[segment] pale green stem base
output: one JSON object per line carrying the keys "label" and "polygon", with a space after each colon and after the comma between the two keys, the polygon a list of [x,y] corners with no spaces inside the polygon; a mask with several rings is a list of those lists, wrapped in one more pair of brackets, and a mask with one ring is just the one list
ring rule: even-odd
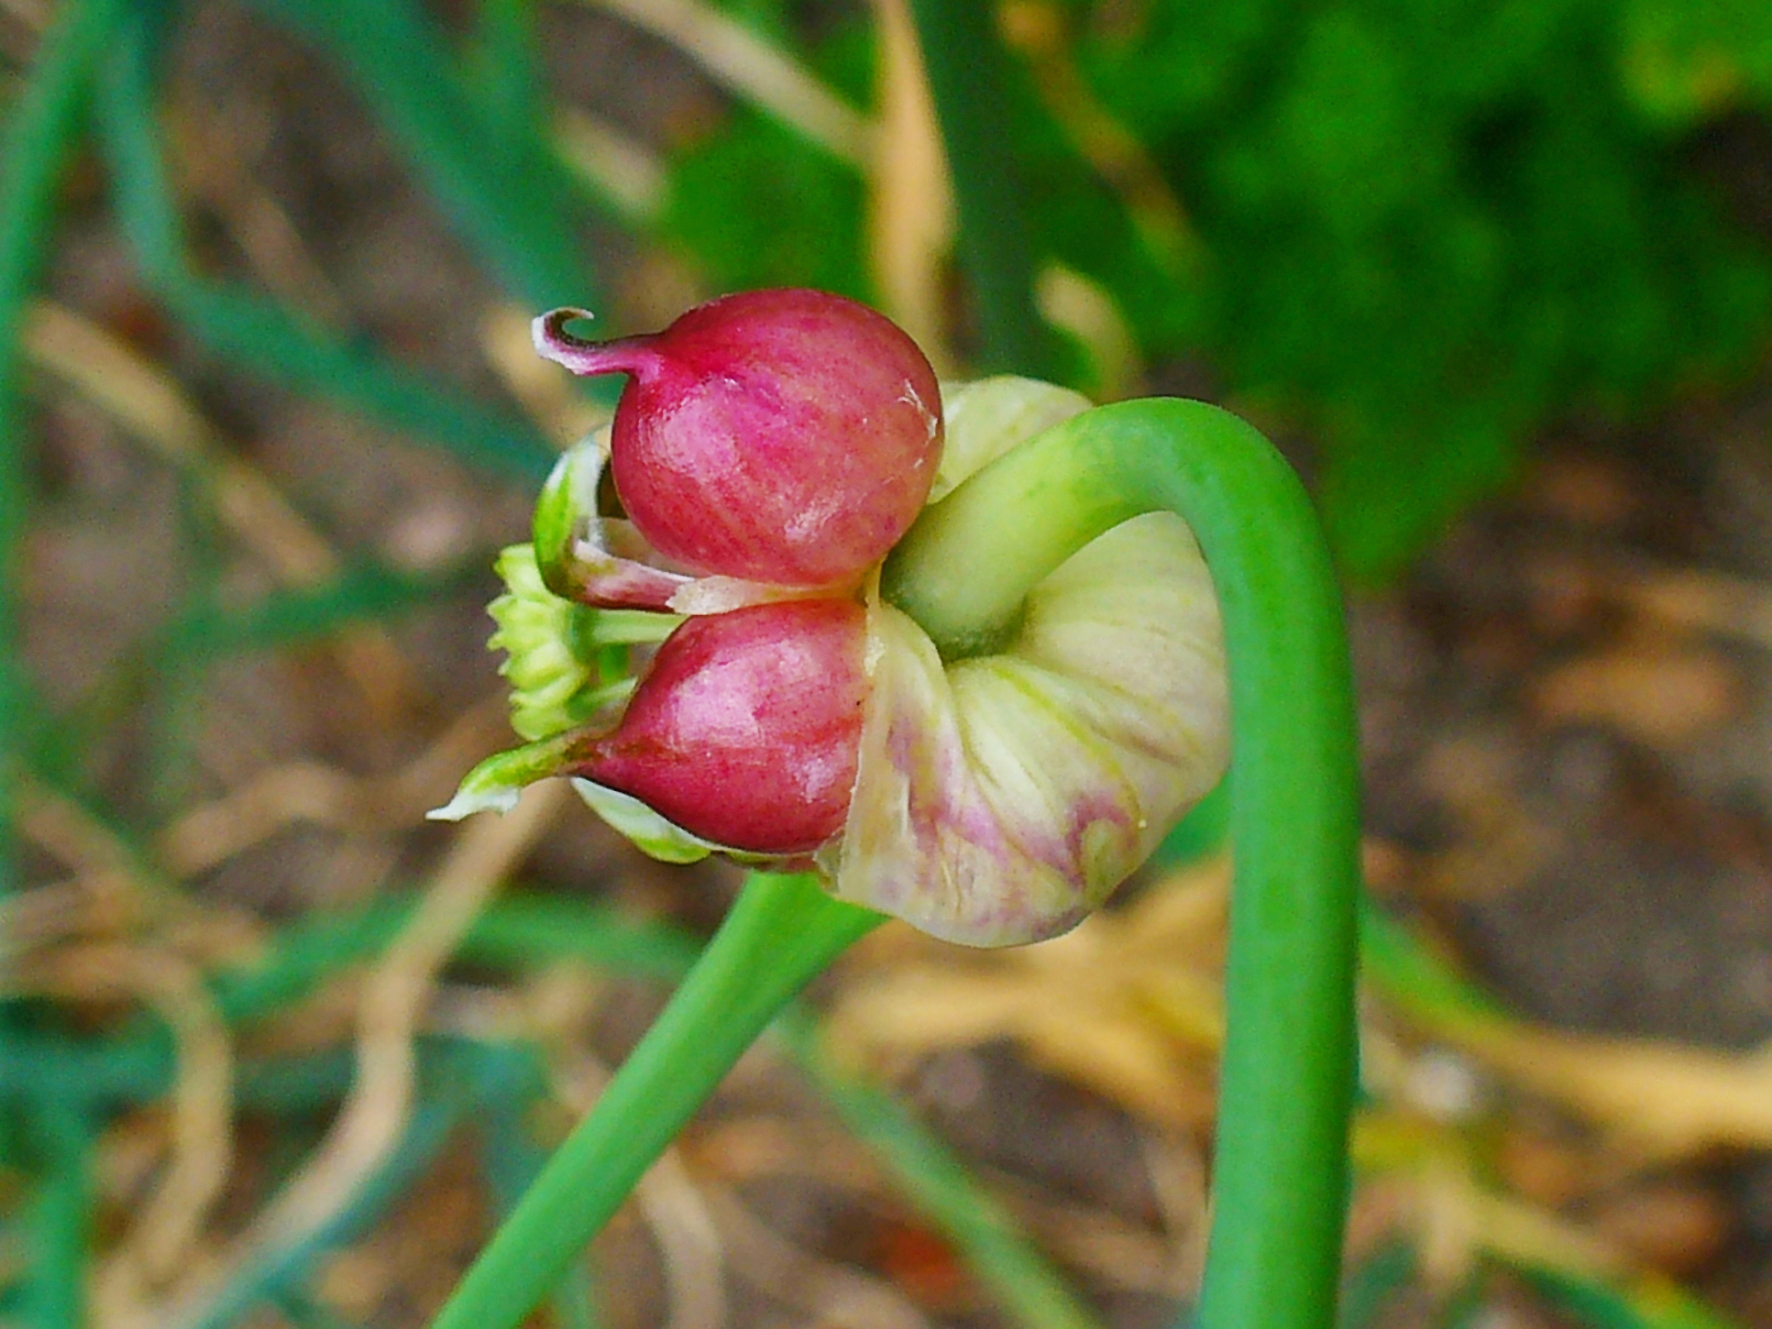
{"label": "pale green stem base", "polygon": [[751,874],[719,932],[659,1018],[614,1077],[597,1106],[563,1143],[435,1319],[431,1329],[513,1329],[553,1289],[644,1173],[786,1003],[851,944],[884,920],[883,916],[828,897],[813,875]]}

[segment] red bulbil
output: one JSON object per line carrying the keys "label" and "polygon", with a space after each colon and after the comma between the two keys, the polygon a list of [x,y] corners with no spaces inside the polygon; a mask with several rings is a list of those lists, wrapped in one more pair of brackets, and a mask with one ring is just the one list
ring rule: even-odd
{"label": "red bulbil", "polygon": [[663,643],[614,732],[587,741],[573,752],[568,772],[637,798],[680,827],[719,846],[759,854],[809,854],[842,831],[856,778],[862,711],[868,685],[864,662],[866,611],[850,599],[818,599],[769,603],[687,620]]}
{"label": "red bulbil", "polygon": [[939,461],[942,421],[936,376],[916,344],[885,317],[859,303],[815,290],[785,289],[736,293],[692,309],[660,333],[596,343],[573,337],[564,325],[583,311],[558,309],[536,321],[539,351],[579,374],[628,373],[612,427],[611,462],[616,489],[633,524],[659,552],[703,573],[799,588],[851,585],[891,549],[922,509]]}

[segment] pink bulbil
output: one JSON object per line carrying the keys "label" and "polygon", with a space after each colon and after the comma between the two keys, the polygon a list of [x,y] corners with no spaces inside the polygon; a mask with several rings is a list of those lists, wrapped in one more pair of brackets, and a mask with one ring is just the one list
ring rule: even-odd
{"label": "pink bulbil", "polygon": [[866,610],[853,600],[825,598],[764,604],[687,620],[663,643],[614,732],[586,740],[574,750],[567,772],[634,797],[692,834],[717,845],[754,854],[795,856],[811,853],[842,831],[855,782],[863,708],[868,686],[864,662]]}
{"label": "pink bulbil", "polygon": [[935,475],[942,439],[941,405],[935,374],[914,341],[883,316],[856,302],[815,290],[783,289],[733,294],[689,310],[662,332],[599,343],[579,339],[564,328],[584,311],[560,308],[536,320],[538,351],[578,374],[628,373],[613,422],[610,450],[615,488],[635,528],[664,556],[702,573],[795,588],[851,586],[888,552],[918,516]]}

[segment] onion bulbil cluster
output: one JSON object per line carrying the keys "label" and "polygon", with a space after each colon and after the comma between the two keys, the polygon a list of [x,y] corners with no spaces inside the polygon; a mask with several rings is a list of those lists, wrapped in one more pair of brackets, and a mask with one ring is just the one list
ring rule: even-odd
{"label": "onion bulbil cluster", "polygon": [[[905,334],[866,307],[821,292],[790,290],[734,295],[691,311],[661,333],[597,344],[566,331],[578,311],[559,310],[536,321],[538,349],[578,373],[629,373],[611,428],[565,455],[537,505],[534,544],[505,552],[508,592],[493,606],[527,746],[491,758],[471,773],[442,817],[508,804],[521,784],[550,775],[571,776],[589,804],[648,852],[679,862],[717,852],[762,865],[818,866],[833,893],[967,945],[1032,942],[1069,929],[1142,862],[1175,819],[1219,780],[1228,758],[1228,717],[1219,612],[1200,552],[1184,522],[1165,512],[1134,518],[1093,541],[1034,587],[1010,636],[971,658],[944,660],[916,622],[879,596],[879,564],[916,521],[998,456],[1090,406],[1077,393],[1011,377],[943,389]],[[596,494],[607,466],[626,517],[600,514]],[[627,645],[658,643],[636,682],[625,674]]]}

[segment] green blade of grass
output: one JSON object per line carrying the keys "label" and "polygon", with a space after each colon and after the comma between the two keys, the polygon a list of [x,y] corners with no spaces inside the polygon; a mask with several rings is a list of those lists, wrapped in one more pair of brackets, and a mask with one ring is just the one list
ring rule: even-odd
{"label": "green blade of grass", "polygon": [[[586,902],[512,894],[493,903],[474,923],[463,944],[462,954],[473,961],[509,968],[529,967],[569,959],[628,975],[671,984],[681,980],[700,950],[693,938],[663,925],[635,923],[606,908]],[[350,916],[309,918],[284,930],[273,953],[263,964],[217,977],[214,988],[219,1008],[231,1023],[251,1024],[309,995],[334,974],[377,957],[406,924],[413,900],[389,896]]]}
{"label": "green blade of grass", "polygon": [[1665,1281],[1636,1288],[1618,1286],[1564,1270],[1535,1269],[1526,1271],[1531,1282],[1552,1302],[1596,1329],[1737,1329],[1736,1322],[1724,1318]]}
{"label": "green blade of grass", "polygon": [[468,400],[440,384],[308,325],[274,302],[222,282],[199,279],[191,272],[155,126],[153,59],[158,16],[149,5],[131,14],[107,63],[101,85],[100,129],[120,220],[150,285],[182,324],[212,351],[282,386],[330,398],[392,428],[444,446],[469,463],[508,479],[530,482],[546,477],[554,452],[530,425]]}
{"label": "green blade of grass", "polygon": [[236,608],[205,602],[190,607],[160,632],[149,650],[149,665],[156,667],[170,657],[187,652],[211,659],[252,651],[284,649],[315,643],[355,624],[385,621],[439,602],[489,581],[490,554],[434,573],[411,574],[366,560],[357,560],[327,585],[316,588],[287,588],[270,591],[249,605]]}
{"label": "green blade of grass", "polygon": [[480,0],[469,72],[471,85],[494,133],[500,138],[513,139],[536,133],[545,122],[545,106],[536,30],[536,0]]}
{"label": "green blade of grass", "polygon": [[[513,290],[540,308],[569,304],[584,306],[600,300],[574,233],[566,204],[575,194],[565,169],[552,154],[534,121],[518,123],[471,98],[434,24],[409,0],[256,0],[260,9],[310,37],[345,67],[379,120],[389,128],[445,210]],[[613,387],[605,382],[590,389],[606,402],[613,402]]]}
{"label": "green blade of grass", "polygon": [[[153,671],[143,712],[144,752],[140,762],[148,816],[155,821],[166,820],[193,796],[197,767],[197,745],[209,696],[209,660],[192,652],[162,657],[159,668]],[[182,586],[181,602],[187,606],[218,604],[225,558],[222,553],[212,470],[202,465],[180,470],[177,487],[180,540],[177,564],[165,570],[166,583]]]}
{"label": "green blade of grass", "polygon": [[323,335],[270,301],[220,283],[178,277],[161,283],[160,293],[180,319],[217,352],[283,387],[336,400],[419,440],[440,443],[464,461],[499,478],[527,482],[546,477],[556,456],[543,437],[526,422],[479,405],[440,383],[395,365],[362,346]]}
{"label": "green blade of grass", "polygon": [[456,1045],[436,1065],[436,1082],[421,1085],[421,1098],[397,1144],[360,1185],[350,1201],[330,1219],[288,1246],[272,1249],[240,1271],[189,1325],[187,1329],[226,1329],[251,1308],[290,1289],[301,1289],[322,1257],[364,1234],[425,1170],[460,1122],[479,1115],[495,1099],[522,1091],[523,1060],[468,1044]]}
{"label": "green blade of grass", "polygon": [[[536,1071],[536,1093],[496,1097],[477,1118],[479,1152],[497,1214],[507,1216],[543,1170],[549,1154],[534,1140],[530,1123],[535,1109],[543,1100],[540,1070]],[[570,1268],[551,1302],[558,1329],[598,1329],[604,1323],[587,1263],[588,1252]],[[535,1052],[512,1048],[508,1054],[535,1057]]]}
{"label": "green blade of grass", "polygon": [[[811,1016],[792,1005],[775,1024],[790,1054],[838,1117],[877,1153],[898,1179],[909,1199],[941,1232],[1014,1323],[1027,1329],[1092,1329],[1096,1322],[1049,1263],[1017,1232],[1012,1222],[949,1150],[884,1093],[834,1067],[822,1051]],[[512,897],[495,904],[470,936],[465,950],[479,960],[531,965],[570,958],[655,978],[676,979],[687,973],[697,951],[691,940],[669,929],[623,922],[616,916],[579,902]]]}
{"label": "green blade of grass", "polygon": [[86,1281],[92,1205],[91,1158],[92,1135],[84,1111],[76,1105],[39,1096],[32,1112],[33,1135],[44,1161],[44,1176],[35,1197],[30,1218],[31,1254],[27,1288],[25,1322],[39,1329],[81,1329],[86,1323]]}
{"label": "green blade of grass", "polygon": [[30,79],[10,115],[0,187],[0,895],[16,886],[10,835],[25,716],[15,600],[20,540],[27,507],[24,434],[28,427],[22,402],[20,340],[28,303],[36,288],[48,249],[57,185],[82,130],[94,72],[124,9],[121,0],[67,0],[45,38]]}
{"label": "green blade of grass", "polygon": [[[887,1094],[833,1065],[822,1050],[809,1014],[792,1007],[780,1025],[785,1048],[844,1123],[879,1154],[912,1200],[1022,1329],[1091,1329],[1095,1322],[1045,1258],[1018,1233],[1001,1208],[945,1147]],[[463,941],[463,959],[515,971],[566,961],[673,985],[690,970],[700,949],[695,939],[667,925],[637,922],[589,901],[510,894],[492,904]],[[386,897],[349,916],[310,918],[285,929],[265,961],[218,975],[212,985],[219,1009],[233,1025],[252,1025],[308,997],[332,976],[373,960],[401,932],[414,904],[410,897]],[[37,1083],[60,1095],[102,1103],[147,1102],[168,1090],[174,1068],[171,1041],[159,1033],[94,1045],[42,1035],[0,1054],[0,1086]],[[334,1099],[348,1086],[354,1062],[347,1048],[326,1053],[243,1064],[238,1092],[241,1105],[302,1113]],[[421,1040],[421,1066],[448,1052],[431,1040]]]}
{"label": "green blade of grass", "polygon": [[166,710],[195,687],[199,669],[216,660],[250,652],[297,648],[320,642],[356,624],[385,623],[488,583],[491,551],[438,572],[407,573],[370,560],[351,561],[331,582],[316,588],[275,588],[250,604],[235,608],[200,596],[109,669],[99,685],[70,707],[55,707],[38,690],[26,684],[22,740],[28,766],[47,784],[78,799],[84,795],[85,757],[93,743],[142,707],[157,706],[159,722],[167,723]]}
{"label": "green blade of grass", "polygon": [[111,1038],[102,1042],[75,1040],[59,1034],[21,1033],[0,1043],[0,1093],[10,1099],[27,1103],[39,1098],[59,1102],[136,1103],[159,1097],[170,1086],[173,1069],[171,1040],[152,1036]]}
{"label": "green blade of grass", "polygon": [[283,1292],[272,1298],[277,1308],[295,1329],[359,1329],[322,1303],[302,1292]]}
{"label": "green blade of grass", "polygon": [[[131,1022],[127,1030],[100,1041],[77,1040],[64,1035],[42,1032],[19,1034],[12,1043],[0,1046],[0,1101],[11,1100],[27,1104],[39,1100],[88,1105],[94,1112],[135,1107],[163,1097],[174,1087],[175,1047],[164,1030],[143,1027],[143,1022]],[[343,1045],[315,1052],[242,1060],[237,1068],[233,1098],[242,1109],[285,1115],[308,1115],[334,1105],[348,1091],[357,1070],[354,1049]],[[460,1056],[448,1040],[426,1037],[418,1040],[420,1075],[434,1076],[436,1063]]]}
{"label": "green blade of grass", "polygon": [[328,1223],[292,1246],[276,1249],[241,1272],[208,1306],[206,1313],[192,1323],[189,1329],[227,1329],[262,1301],[275,1298],[289,1287],[299,1287],[322,1257],[367,1230],[381,1213],[422,1175],[470,1107],[465,1101],[420,1102],[396,1146],[359,1188],[349,1205]]}
{"label": "green blade of grass", "polygon": [[[40,280],[50,242],[57,186],[83,130],[96,67],[124,10],[121,0],[66,0],[42,42],[33,71],[8,113],[3,171],[0,175],[0,899],[10,895],[19,885],[13,835],[19,777],[29,748],[34,716],[28,704],[17,599],[20,552],[28,506],[27,443],[28,420],[22,397],[21,336],[30,300]],[[0,1113],[0,1160],[10,1160],[16,1151],[18,1122],[11,1113]],[[0,1043],[14,1035],[13,1011],[0,1009]]]}
{"label": "green blade of grass", "polygon": [[1387,996],[1411,1012],[1457,1020],[1492,1020],[1506,1018],[1504,1010],[1490,997],[1461,977],[1447,961],[1428,950],[1401,924],[1388,916],[1368,897],[1362,897],[1359,924],[1363,976]]}
{"label": "green blade of grass", "polygon": [[[1426,947],[1368,897],[1361,901],[1360,926],[1362,973],[1368,983],[1403,1010],[1422,1017],[1467,1025],[1506,1022],[1511,1018],[1493,998],[1457,973],[1450,963]],[[1530,1266],[1522,1271],[1550,1299],[1597,1329],[1729,1329],[1731,1324],[1675,1286],[1662,1280],[1636,1285],[1598,1280],[1572,1270]]]}
{"label": "green blade of grass", "polygon": [[1034,250],[1008,145],[1013,141],[1005,80],[1007,57],[995,30],[996,16],[993,6],[938,0],[912,0],[911,8],[949,162],[960,228],[959,245],[964,267],[972,285],[982,340],[981,368],[1050,378],[1058,375],[1058,347],[1034,305]]}
{"label": "green blade of grass", "polygon": [[1395,1242],[1384,1246],[1358,1264],[1345,1281],[1338,1323],[1341,1329],[1366,1329],[1379,1320],[1393,1296],[1410,1282],[1416,1271],[1417,1263],[1413,1249],[1407,1243]]}
{"label": "green blade of grass", "polygon": [[882,916],[830,898],[811,875],[752,872],[717,933],[663,1011],[606,1087],[593,1110],[554,1152],[540,1178],[478,1256],[433,1322],[433,1329],[514,1329],[553,1287],[650,1166],[748,1048],[796,994],[852,942],[883,921]]}
{"label": "green blade of grass", "polygon": [[1099,1320],[1084,1307],[1057,1271],[1026,1242],[1005,1209],[983,1190],[958,1157],[912,1117],[896,1100],[861,1080],[838,1071],[822,1048],[816,1024],[803,1009],[793,1008],[777,1022],[776,1030],[800,1067],[845,1126],[887,1163],[912,1204],[949,1240],[998,1307],[1023,1329],[1099,1329]]}
{"label": "green blade of grass", "polygon": [[[780,1026],[788,1051],[845,1124],[878,1152],[904,1186],[907,1195],[945,1236],[1018,1324],[1028,1329],[1082,1329],[1095,1323],[1045,1259],[1021,1235],[953,1155],[887,1095],[836,1069],[823,1054],[808,1015],[792,1009]],[[689,971],[700,949],[694,939],[671,927],[631,921],[606,908],[579,900],[513,895],[497,900],[476,923],[462,946],[464,958],[501,967],[524,968],[570,960],[634,976],[675,984]],[[309,993],[329,974],[372,958],[403,926],[410,902],[385,900],[353,917],[310,921],[284,934],[274,955],[262,966],[217,982],[218,1002],[231,1019],[251,1020]]]}

